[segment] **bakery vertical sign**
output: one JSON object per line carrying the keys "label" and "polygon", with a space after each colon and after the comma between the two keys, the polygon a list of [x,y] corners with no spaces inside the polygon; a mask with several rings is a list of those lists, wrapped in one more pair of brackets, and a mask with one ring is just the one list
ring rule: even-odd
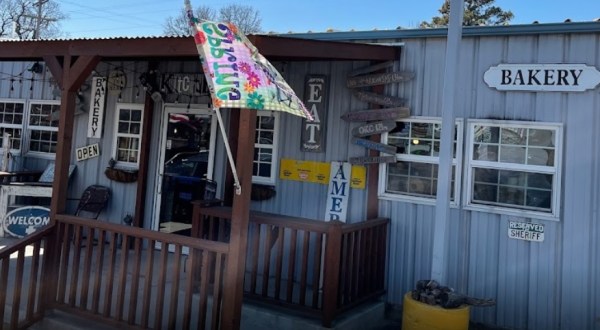
{"label": "bakery vertical sign", "polygon": [[301,146],[301,151],[316,152],[325,152],[324,138],[326,131],[326,108],[328,97],[328,80],[326,76],[322,75],[308,75],[306,81],[304,103],[306,107],[310,112],[314,119],[313,121],[308,121],[303,118]]}

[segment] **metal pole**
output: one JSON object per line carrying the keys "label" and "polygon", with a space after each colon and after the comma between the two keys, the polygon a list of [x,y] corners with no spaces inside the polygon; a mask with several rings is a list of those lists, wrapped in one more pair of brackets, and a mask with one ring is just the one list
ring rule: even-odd
{"label": "metal pole", "polygon": [[462,28],[464,0],[450,0],[450,13],[445,61],[445,68],[443,82],[442,109],[442,126],[440,152],[440,160],[438,172],[437,197],[436,203],[432,260],[431,278],[441,283],[446,283],[447,270],[448,226],[452,167],[455,113],[454,115],[455,83],[457,78],[458,64],[462,34]]}

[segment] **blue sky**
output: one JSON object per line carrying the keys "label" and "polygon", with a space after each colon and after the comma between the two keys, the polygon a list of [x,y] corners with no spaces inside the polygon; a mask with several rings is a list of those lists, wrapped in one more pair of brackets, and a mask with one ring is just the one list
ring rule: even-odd
{"label": "blue sky", "polygon": [[[294,1],[280,0],[224,1],[199,1],[191,0],[193,7],[202,4],[217,9],[224,4],[233,3],[251,5],[261,13],[263,31],[284,33],[289,32],[321,32],[330,29],[342,31],[355,30],[394,29],[400,26],[404,28],[415,28],[422,21],[437,15],[443,0],[386,0],[382,1],[336,0],[308,0]],[[57,0],[61,7],[70,17],[62,23],[62,28],[71,38],[86,37],[150,36],[162,35],[162,27],[167,17],[176,15],[183,6],[183,0],[105,0],[101,1]],[[563,22],[567,17],[573,21],[591,21],[600,17],[600,0],[496,0],[495,4],[506,10],[511,10],[515,16],[511,24],[527,24],[537,20],[541,23]]]}

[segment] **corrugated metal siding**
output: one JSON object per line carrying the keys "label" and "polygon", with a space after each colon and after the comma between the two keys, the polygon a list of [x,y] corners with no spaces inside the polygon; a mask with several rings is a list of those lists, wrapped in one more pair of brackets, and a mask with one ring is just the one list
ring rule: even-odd
{"label": "corrugated metal siding", "polygon": [[[306,161],[326,162],[337,161],[347,161],[349,157],[367,155],[364,148],[350,144],[351,136],[351,128],[355,126],[340,119],[341,115],[349,111],[362,110],[367,109],[367,105],[352,96],[351,92],[346,86],[346,77],[350,71],[369,64],[365,62],[292,62],[277,65],[282,68],[282,75],[300,98],[304,97],[306,75],[326,75],[329,80],[329,96],[326,111],[327,119],[325,141],[325,153],[304,152],[300,150],[301,140],[302,118],[285,114],[280,115],[280,131],[279,158]],[[327,185],[277,179],[275,185],[276,197],[270,200],[252,203],[252,208],[263,211],[302,217],[319,220],[324,219],[326,205]],[[366,212],[366,189],[351,189],[347,218],[347,222],[356,222],[365,220]]]}
{"label": "corrugated metal siding", "polygon": [[[478,297],[497,299],[497,306],[489,308],[471,308],[471,320],[514,329],[600,329],[599,281],[600,261],[600,235],[598,214],[600,143],[600,98],[597,89],[579,93],[555,93],[499,92],[486,86],[482,76],[489,67],[502,63],[583,63],[600,68],[600,43],[598,34],[492,37],[476,37],[463,39],[460,60],[460,72],[457,78],[456,116],[463,118],[487,118],[564,123],[561,218],[559,222],[531,219],[545,225],[545,242],[537,243],[509,239],[507,235],[509,217],[490,213],[452,209],[449,230],[447,284],[457,291]],[[401,202],[380,201],[380,215],[391,218],[388,283],[388,301],[400,305],[403,294],[413,288],[416,280],[430,278],[434,207]],[[413,115],[440,116],[445,39],[406,39],[399,69],[416,72],[415,80],[397,87],[398,95],[407,98]]]}

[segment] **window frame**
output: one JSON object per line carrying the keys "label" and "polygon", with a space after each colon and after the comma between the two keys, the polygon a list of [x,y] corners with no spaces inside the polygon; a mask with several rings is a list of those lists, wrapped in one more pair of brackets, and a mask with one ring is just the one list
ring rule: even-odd
{"label": "window frame", "polygon": [[[436,205],[437,195],[429,197],[412,195],[404,193],[395,193],[386,191],[387,185],[388,165],[392,163],[380,163],[379,168],[378,193],[378,198],[384,200],[408,202],[419,204]],[[455,118],[456,142],[456,155],[452,160],[452,164],[455,171],[454,176],[454,199],[450,201],[450,207],[459,207],[461,196],[462,169],[463,141],[464,131],[462,118]],[[439,156],[430,156],[403,154],[395,154],[397,161],[402,161],[427,164],[434,164],[439,166],[440,160]],[[412,116],[395,121],[397,122],[426,123],[437,124],[442,124],[442,117],[430,117]],[[389,132],[381,134],[381,143],[386,144],[388,143]],[[382,156],[388,154],[380,153]]]}
{"label": "window frame", "polygon": [[[111,158],[116,161],[115,166],[122,168],[135,169],[139,168],[141,149],[142,145],[141,144],[143,132],[144,110],[144,104],[134,103],[116,103],[115,108],[115,116],[113,122],[113,140],[111,148]],[[139,121],[140,127],[139,133],[135,134],[127,133],[118,133],[120,113],[121,110],[138,110],[142,113]],[[119,137],[138,138],[137,155],[136,163],[120,161],[117,160],[118,142]]]}
{"label": "window frame", "polygon": [[30,150],[30,147],[32,131],[42,131],[55,132],[58,134],[59,127],[48,126],[30,125],[31,114],[31,110],[33,105],[58,105],[59,109],[61,104],[60,100],[39,100],[35,99],[27,101],[27,107],[26,120],[23,128],[26,132],[24,141],[21,142],[25,144],[24,153],[28,156],[39,158],[50,159],[55,159],[57,153],[38,151],[34,151]]}
{"label": "window frame", "polygon": [[[562,173],[563,127],[562,123],[481,119],[468,119],[466,127],[466,149],[464,189],[463,208],[467,210],[477,211],[521,217],[560,221],[560,210]],[[554,166],[521,164],[508,162],[479,160],[474,160],[473,155],[476,142],[474,140],[474,128],[479,125],[492,126],[501,128],[518,128],[548,130],[554,131]],[[548,212],[519,208],[510,204],[497,205],[501,203],[492,205],[473,201],[474,189],[474,181],[473,174],[475,168],[481,168],[516,171],[522,172],[553,175],[552,184],[551,208]],[[524,144],[526,148],[531,145]],[[502,146],[499,140],[498,146]]]}
{"label": "window frame", "polygon": [[[272,150],[271,161],[271,171],[269,177],[258,176],[254,175],[254,170],[253,170],[252,183],[258,184],[271,185],[275,184],[278,173],[278,168],[279,160],[278,156],[279,142],[279,137],[280,116],[279,112],[275,111],[257,111],[257,120],[256,124],[258,124],[261,117],[273,117],[275,122],[273,128],[273,139],[272,144],[268,144],[254,143],[254,150],[257,150],[257,148],[269,148]],[[257,139],[259,135],[259,130],[257,127],[256,135]],[[255,163],[253,158],[253,169]]]}
{"label": "window frame", "polygon": [[[0,103],[5,103],[22,104],[23,106],[22,120],[21,124],[7,124],[0,122],[0,136],[3,132],[3,128],[17,129],[21,130],[20,145],[20,149],[15,149],[11,148],[10,153],[14,155],[22,155],[26,149],[24,148],[25,142],[26,129],[25,125],[28,120],[28,103],[26,99],[18,99],[4,98],[0,98]],[[0,142],[0,151],[4,153],[4,150]]]}

